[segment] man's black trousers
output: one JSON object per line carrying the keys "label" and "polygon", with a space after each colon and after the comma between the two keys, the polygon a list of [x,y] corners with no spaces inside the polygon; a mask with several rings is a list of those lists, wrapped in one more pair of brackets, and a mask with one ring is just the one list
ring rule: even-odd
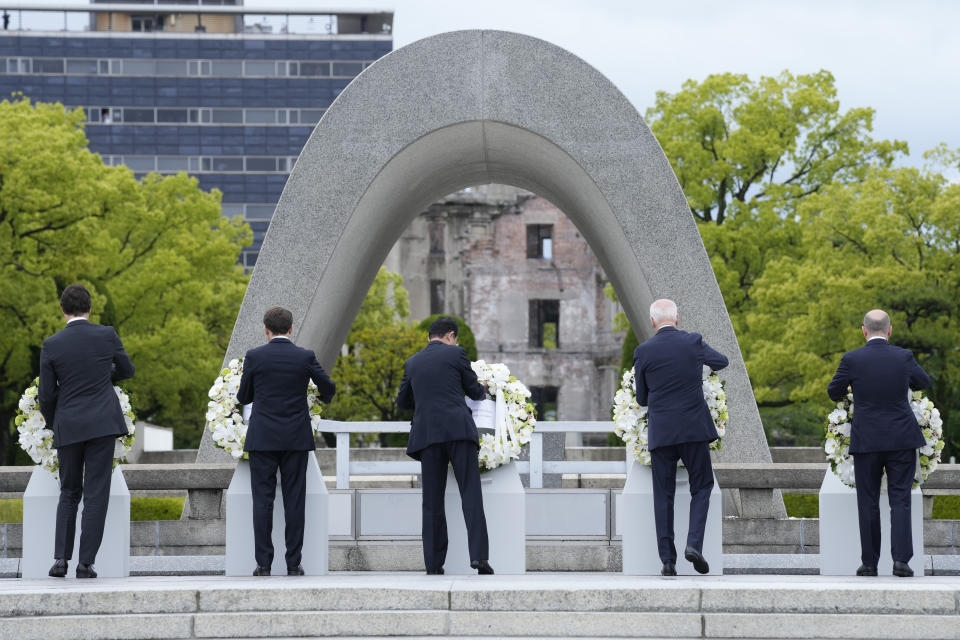
{"label": "man's black trousers", "polygon": [[464,440],[432,444],[421,451],[422,487],[423,496],[422,509],[422,534],[425,564],[427,571],[436,571],[443,567],[448,545],[447,526],[444,502],[448,463],[452,466],[459,488],[468,539],[470,561],[489,560],[489,545],[482,497],[478,459],[478,446],[476,442]]}

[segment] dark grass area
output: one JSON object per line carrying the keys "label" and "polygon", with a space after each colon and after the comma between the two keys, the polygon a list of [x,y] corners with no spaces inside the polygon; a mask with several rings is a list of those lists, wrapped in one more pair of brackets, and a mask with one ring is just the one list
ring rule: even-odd
{"label": "dark grass area", "polygon": [[[131,498],[131,521],[179,520],[183,509],[185,499],[176,497],[142,497],[138,498]],[[2,499],[0,503],[0,522],[11,522],[18,523],[22,522],[22,499]]]}
{"label": "dark grass area", "polygon": [[[818,496],[814,494],[790,494],[784,493],[783,498],[789,517],[808,518],[818,518]],[[960,495],[938,495],[934,497],[933,510],[933,519],[942,519],[953,520],[960,519]],[[881,499],[881,506],[885,503]]]}

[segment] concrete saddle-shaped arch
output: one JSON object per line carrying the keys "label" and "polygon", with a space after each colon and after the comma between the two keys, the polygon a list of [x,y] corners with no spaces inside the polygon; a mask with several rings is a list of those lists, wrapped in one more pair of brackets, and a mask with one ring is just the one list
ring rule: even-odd
{"label": "concrete saddle-shaped arch", "polygon": [[[740,350],[706,252],[680,186],[657,141],[636,109],[607,78],[570,52],[539,39],[508,32],[471,30],[440,34],[413,43],[384,56],[353,80],[326,112],[306,144],[288,180],[267,233],[228,347],[227,360],[262,342],[261,312],[270,305],[282,305],[294,311],[296,342],[314,349],[323,365],[330,370],[366,292],[388,252],[411,220],[438,198],[470,185],[505,183],[535,192],[558,206],[580,230],[608,274],[634,327],[648,332],[648,304],[660,296],[677,300],[684,327],[696,329],[731,359],[725,375],[731,417],[721,461],[771,462],[770,455]],[[198,459],[211,462],[220,458],[206,432]],[[784,515],[778,495],[762,512]]]}

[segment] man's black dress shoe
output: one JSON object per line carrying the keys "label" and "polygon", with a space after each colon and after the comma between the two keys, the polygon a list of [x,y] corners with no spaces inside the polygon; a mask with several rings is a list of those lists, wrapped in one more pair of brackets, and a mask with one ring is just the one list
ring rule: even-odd
{"label": "man's black dress shoe", "polygon": [[288,576],[304,576],[305,574],[304,570],[301,564],[297,566],[292,568],[288,566],[287,573]]}
{"label": "man's black dress shoe", "polygon": [[476,569],[479,575],[490,575],[494,574],[494,570],[490,565],[487,560],[475,560],[470,563],[471,568]]}
{"label": "man's black dress shoe", "polygon": [[48,576],[53,577],[62,578],[66,576],[68,569],[68,564],[66,560],[62,559],[57,559],[49,571]]}
{"label": "man's black dress shoe", "polygon": [[444,574],[444,570],[441,566],[440,568],[432,570],[428,569],[426,572],[427,575],[442,575]]}
{"label": "man's black dress shoe", "polygon": [[667,562],[663,564],[661,571],[661,576],[675,576],[677,575],[674,563]]}
{"label": "man's black dress shoe", "polygon": [[266,576],[271,576],[271,568],[263,566],[257,566],[252,575],[257,577]]}
{"label": "man's black dress shoe", "polygon": [[692,547],[687,546],[684,555],[685,559],[693,564],[694,568],[698,573],[703,574],[709,573],[709,565],[701,553]]}
{"label": "man's black dress shoe", "polygon": [[77,565],[76,574],[76,578],[80,579],[89,578],[96,578],[97,574],[92,564],[85,564],[81,563]]}
{"label": "man's black dress shoe", "polygon": [[893,564],[893,575],[899,577],[914,577],[914,572],[907,563],[895,561]]}
{"label": "man's black dress shoe", "polygon": [[857,576],[861,576],[874,577],[878,575],[877,568],[863,564],[857,569],[856,574]]}

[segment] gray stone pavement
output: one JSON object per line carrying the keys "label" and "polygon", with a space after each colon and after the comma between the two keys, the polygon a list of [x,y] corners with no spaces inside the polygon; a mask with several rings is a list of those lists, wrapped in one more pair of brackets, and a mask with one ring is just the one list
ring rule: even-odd
{"label": "gray stone pavement", "polygon": [[430,576],[420,573],[341,573],[318,577],[286,577],[157,576],[90,580],[62,579],[0,580],[0,637],[22,640],[99,640],[106,638],[167,638],[320,637],[488,637],[817,638],[912,638],[955,640],[960,634],[960,581],[956,577],[938,576],[903,579],[885,576],[875,578],[754,575],[734,575],[667,578],[626,576],[613,573],[537,573],[507,576]]}

